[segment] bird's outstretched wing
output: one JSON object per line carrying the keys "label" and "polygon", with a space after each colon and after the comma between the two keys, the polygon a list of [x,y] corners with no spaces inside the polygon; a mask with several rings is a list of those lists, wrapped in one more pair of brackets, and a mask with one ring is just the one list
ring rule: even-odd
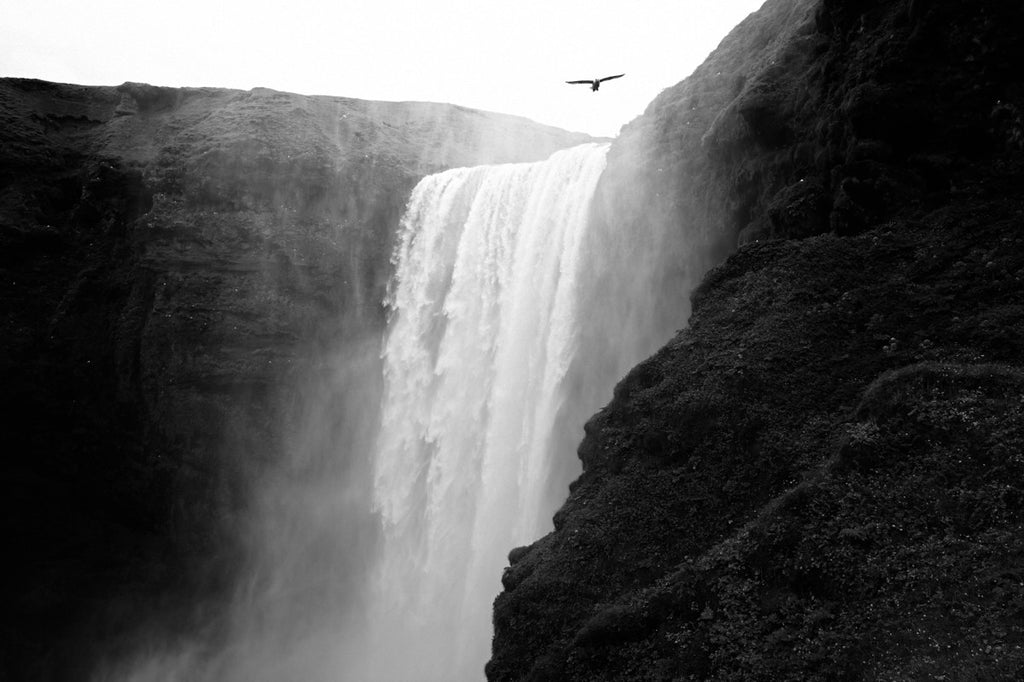
{"label": "bird's outstretched wing", "polygon": [[594,80],[574,80],[570,81],[566,81],[566,83],[571,84],[592,84]]}
{"label": "bird's outstretched wing", "polygon": [[602,78],[599,79],[599,82],[603,82],[605,81],[614,79],[619,78],[625,75],[624,73],[616,75]]}

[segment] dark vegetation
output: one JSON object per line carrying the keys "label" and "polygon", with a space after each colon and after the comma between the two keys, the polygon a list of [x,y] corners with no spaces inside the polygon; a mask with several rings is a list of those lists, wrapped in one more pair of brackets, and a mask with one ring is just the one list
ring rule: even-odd
{"label": "dark vegetation", "polygon": [[[361,430],[344,420],[351,400],[333,379],[333,360],[378,337],[384,322],[381,304],[395,229],[409,190],[422,175],[451,166],[536,159],[586,139],[520,119],[441,105],[305,97],[265,90],[170,89],[138,84],[99,88],[3,78],[0,82],[0,412],[3,436],[0,460],[0,515],[6,548],[0,592],[0,680],[85,680],[93,658],[144,640],[152,626],[190,631],[209,625],[246,552],[237,519],[250,503],[251,482],[287,459],[297,431],[316,410],[338,415],[335,428],[350,435]],[[352,444],[329,438],[309,446],[287,475],[314,480],[332,465],[358,477],[365,463],[338,460],[334,450]],[[372,391],[378,373],[370,363],[346,378]]]}
{"label": "dark vegetation", "polygon": [[1016,680],[1024,676],[1024,419],[1024,126],[1024,84],[1012,65],[1022,61],[1024,9],[1014,2],[772,2],[737,28],[691,78],[663,94],[613,145],[602,212],[636,223],[640,210],[614,193],[637,177],[651,191],[636,202],[722,252],[740,241],[740,249],[706,276],[693,294],[690,325],[618,383],[610,403],[589,421],[579,452],[584,467],[547,538],[513,552],[495,608],[496,637],[487,673],[491,680]]}

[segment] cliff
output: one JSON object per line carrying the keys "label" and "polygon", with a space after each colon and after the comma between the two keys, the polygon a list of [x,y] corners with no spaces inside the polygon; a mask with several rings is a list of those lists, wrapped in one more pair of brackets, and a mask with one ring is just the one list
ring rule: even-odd
{"label": "cliff", "polygon": [[[588,139],[521,119],[441,104],[371,102],[340,98],[306,97],[267,90],[170,89],[129,83],[116,87],[85,87],[4,78],[0,83],[0,349],[4,451],[0,464],[0,504],[8,553],[2,584],[0,676],[6,679],[80,679],[90,657],[140,627],[140,614],[181,611],[178,627],[195,628],[185,603],[223,591],[247,551],[237,519],[251,504],[251,484],[290,450],[301,450],[300,477],[322,476],[324,463],[372,426],[337,425],[350,441],[296,445],[296,432],[317,408],[354,421],[352,401],[337,384],[338,358],[379,342],[392,239],[409,190],[422,175],[455,166],[533,160]],[[343,380],[374,392],[380,369],[371,362],[345,371]],[[351,455],[337,463],[355,477],[366,464]]]}
{"label": "cliff", "polygon": [[[1018,679],[1024,673],[1022,411],[1024,404],[1024,231],[1024,87],[1014,66],[1024,57],[1019,2],[771,0],[728,36],[693,76],[664,92],[613,143],[596,213],[599,238],[616,245],[641,282],[668,284],[669,293],[656,297],[667,338],[690,308],[678,294],[724,254],[739,249],[705,276],[693,295],[690,324],[620,381],[610,402],[589,421],[578,452],[584,468],[546,538],[511,552],[494,613],[495,635],[490,680],[745,680]],[[706,245],[706,257],[670,250],[673,240]],[[591,357],[614,371],[616,357],[608,342]],[[587,332],[599,339],[611,327],[598,321]]]}

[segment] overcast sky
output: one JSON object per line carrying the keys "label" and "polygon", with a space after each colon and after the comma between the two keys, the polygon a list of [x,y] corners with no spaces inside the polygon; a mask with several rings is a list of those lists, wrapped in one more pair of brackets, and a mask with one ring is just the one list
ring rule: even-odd
{"label": "overcast sky", "polygon": [[[167,86],[265,87],[311,95],[334,95],[367,99],[440,101],[524,116],[545,123],[599,135],[613,135],[663,89],[685,78],[738,22],[761,5],[763,0],[635,0],[631,2],[596,2],[592,0],[443,0],[272,0],[0,0],[0,76],[28,77],[90,85],[115,85],[129,80]],[[566,85],[564,81],[623,73],[627,74],[593,94],[586,85]]]}

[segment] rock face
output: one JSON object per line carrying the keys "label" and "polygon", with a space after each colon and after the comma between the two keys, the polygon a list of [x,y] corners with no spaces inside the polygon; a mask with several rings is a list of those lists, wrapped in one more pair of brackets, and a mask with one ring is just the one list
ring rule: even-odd
{"label": "rock face", "polygon": [[[684,230],[715,259],[740,244],[738,252],[709,273],[693,295],[690,325],[620,381],[609,404],[590,420],[578,451],[584,467],[548,537],[511,553],[496,606],[491,680],[648,680],[1019,679],[1024,672],[1024,582],[1021,578],[1024,520],[1024,372],[1024,85],[1014,67],[1024,56],[1021,3],[801,1],[771,0],[734,31],[692,77],[665,92],[613,143],[597,218],[634,228],[629,239],[660,230]],[[710,264],[682,255],[649,282],[685,282]]]}
{"label": "rock face", "polygon": [[[379,335],[384,323],[381,303],[390,268],[391,240],[410,189],[422,175],[453,166],[536,160],[588,138],[516,118],[445,105],[377,102],[294,95],[266,90],[169,89],[129,83],[118,87],[81,87],[6,78],[0,81],[0,293],[3,314],[0,361],[4,442],[0,471],[3,528],[8,547],[0,629],[0,677],[7,679],[78,679],[98,643],[130,627],[133,610],[153,610],[152,595],[167,588],[213,594],[227,582],[240,552],[231,516],[246,507],[248,484],[264,465],[280,460],[290,430],[309,410],[307,386],[319,385],[326,408],[345,412],[344,395],[324,393],[332,359]],[[368,365],[348,378],[374,385],[380,372]],[[306,454],[315,459],[331,447],[322,443]]]}

